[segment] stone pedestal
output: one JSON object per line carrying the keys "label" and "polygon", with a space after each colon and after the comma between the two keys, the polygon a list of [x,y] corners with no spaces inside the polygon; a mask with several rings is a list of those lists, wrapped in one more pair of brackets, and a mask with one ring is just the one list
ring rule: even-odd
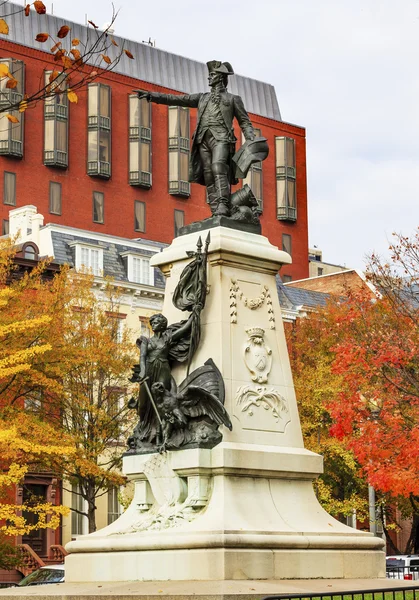
{"label": "stone pedestal", "polygon": [[[322,457],[304,449],[276,286],[275,276],[281,264],[290,262],[290,257],[273,246],[262,236],[220,226],[210,230],[211,238],[208,259],[208,297],[202,316],[202,338],[192,363],[193,370],[211,357],[223,374],[226,391],[225,405],[233,424],[233,431],[223,430],[223,442],[212,449],[193,449],[157,454],[124,456],[123,471],[135,484],[135,496],[129,509],[109,527],[66,545],[71,554],[66,559],[66,581],[197,580],[324,578],[372,578],[385,576],[384,544],[381,539],[346,526],[329,516],[320,506],[313,492],[312,482],[322,471]],[[153,264],[160,267],[167,278],[164,312],[170,323],[181,320],[185,316],[173,306],[171,297],[187,260],[186,251],[195,249],[197,238],[207,232],[194,232],[175,239],[171,246],[153,258]],[[185,377],[183,365],[173,372],[178,383]]]}

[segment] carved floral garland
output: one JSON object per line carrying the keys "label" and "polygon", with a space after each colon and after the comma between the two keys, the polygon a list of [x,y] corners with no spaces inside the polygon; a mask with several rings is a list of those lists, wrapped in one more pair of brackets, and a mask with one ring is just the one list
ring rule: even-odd
{"label": "carved floral garland", "polygon": [[241,289],[236,279],[231,279],[230,290],[230,317],[231,323],[236,324],[237,322],[237,297],[243,302],[244,306],[252,310],[260,308],[265,302],[268,310],[269,325],[271,329],[275,329],[275,318],[273,309],[271,296],[268,287],[264,284],[262,292],[257,298],[248,298]]}

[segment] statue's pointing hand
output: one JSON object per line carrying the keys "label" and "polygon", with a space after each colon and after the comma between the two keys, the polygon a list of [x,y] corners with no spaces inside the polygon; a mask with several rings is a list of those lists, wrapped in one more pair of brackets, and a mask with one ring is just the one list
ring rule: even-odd
{"label": "statue's pointing hand", "polygon": [[151,101],[150,92],[145,91],[141,90],[134,90],[134,91],[137,95],[139,99],[145,99],[149,102]]}
{"label": "statue's pointing hand", "polygon": [[153,92],[149,92],[141,90],[134,90],[134,91],[137,95],[139,99],[145,99],[149,102],[152,102],[154,98],[155,99],[158,94],[155,95]]}

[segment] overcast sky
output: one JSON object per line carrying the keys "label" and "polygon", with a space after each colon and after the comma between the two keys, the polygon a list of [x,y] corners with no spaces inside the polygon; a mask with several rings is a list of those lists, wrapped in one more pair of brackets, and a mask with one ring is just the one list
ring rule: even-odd
{"label": "overcast sky", "polygon": [[[120,10],[115,26],[115,34],[137,41],[153,39],[159,48],[205,62],[212,59],[229,60],[237,73],[263,80],[275,85],[283,120],[307,127],[307,149],[309,221],[309,243],[322,249],[324,261],[363,269],[366,254],[375,251],[385,256],[392,231],[410,234],[419,224],[418,208],[419,184],[419,0],[257,0],[167,1],[114,0],[115,8]],[[85,23],[85,15],[100,26],[111,19],[112,4],[105,0],[53,0],[54,15]],[[47,9],[51,11],[51,2],[46,1]]]}

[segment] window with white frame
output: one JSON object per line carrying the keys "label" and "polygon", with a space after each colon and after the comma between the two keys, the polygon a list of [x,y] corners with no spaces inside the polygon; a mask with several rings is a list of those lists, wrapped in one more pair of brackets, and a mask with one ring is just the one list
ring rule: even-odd
{"label": "window with white frame", "polygon": [[90,270],[94,276],[102,276],[103,272],[103,249],[95,246],[74,242],[69,245],[71,246],[75,246],[75,266],[77,270],[81,269]]}
{"label": "window with white frame", "polygon": [[132,264],[133,262],[132,271],[132,281],[138,283],[146,284],[150,284],[150,259],[145,257],[132,257]]}
{"label": "window with white frame", "polygon": [[80,513],[86,512],[86,502],[82,496],[79,484],[72,484],[71,513],[71,533],[72,537],[78,535],[82,535],[87,533],[88,525],[87,515],[82,514]]}
{"label": "window with white frame", "polygon": [[117,487],[113,487],[108,490],[107,499],[108,497],[108,525],[112,523],[118,519],[121,514],[121,507],[118,496],[119,490]]}
{"label": "window with white frame", "polygon": [[150,266],[150,256],[144,256],[132,253],[133,252],[126,252],[120,255],[127,260],[127,277],[130,282],[154,286],[154,268]]}
{"label": "window with white frame", "polygon": [[112,334],[114,338],[117,343],[121,343],[123,339],[124,327],[124,322],[127,314],[117,313],[108,313],[113,320],[113,330]]}

